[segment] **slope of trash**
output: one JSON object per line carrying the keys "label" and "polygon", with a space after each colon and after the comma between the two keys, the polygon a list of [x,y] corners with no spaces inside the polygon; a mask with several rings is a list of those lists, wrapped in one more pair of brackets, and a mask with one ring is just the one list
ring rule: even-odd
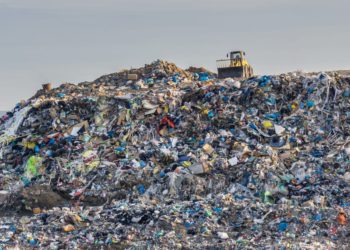
{"label": "slope of trash", "polygon": [[272,76],[261,76],[242,81],[230,79],[219,80],[210,72],[198,72],[198,68],[192,68],[191,72],[164,61],[158,61],[139,69],[128,70],[104,76],[94,81],[77,84],[64,84],[57,88],[39,90],[35,96],[16,105],[14,109],[2,117],[0,123],[0,166],[0,250],[9,247],[49,249],[234,249],[323,249],[330,248],[349,249],[350,165],[350,77],[332,73],[303,74],[299,72]]}

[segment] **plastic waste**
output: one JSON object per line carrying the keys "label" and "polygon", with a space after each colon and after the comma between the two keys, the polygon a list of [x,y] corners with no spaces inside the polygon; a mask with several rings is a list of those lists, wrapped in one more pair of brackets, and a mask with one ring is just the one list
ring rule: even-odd
{"label": "plastic waste", "polygon": [[296,72],[272,76],[253,77],[247,80],[215,79],[216,75],[201,68],[181,69],[166,61],[157,61],[142,68],[126,70],[102,76],[94,81],[77,84],[64,84],[56,88],[40,90],[31,99],[19,103],[0,119],[0,248],[9,248],[17,246],[22,249],[210,249],[347,249],[348,229],[350,171],[349,114],[349,77],[330,72],[321,74]]}

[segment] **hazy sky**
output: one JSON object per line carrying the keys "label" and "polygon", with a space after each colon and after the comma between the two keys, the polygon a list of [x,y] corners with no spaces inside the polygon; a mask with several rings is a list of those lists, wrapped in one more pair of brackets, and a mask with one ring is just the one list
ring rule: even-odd
{"label": "hazy sky", "polygon": [[78,82],[95,79],[103,74],[114,72],[123,68],[137,67],[159,58],[174,62],[183,68],[192,65],[206,67],[215,71],[215,60],[224,57],[229,50],[241,49],[246,51],[251,63],[258,74],[270,74],[302,69],[306,71],[336,69],[350,69],[350,0],[176,0],[5,0],[0,0],[0,110],[7,110],[13,107],[17,101],[32,96],[43,82],[52,82],[57,85],[63,82]]}

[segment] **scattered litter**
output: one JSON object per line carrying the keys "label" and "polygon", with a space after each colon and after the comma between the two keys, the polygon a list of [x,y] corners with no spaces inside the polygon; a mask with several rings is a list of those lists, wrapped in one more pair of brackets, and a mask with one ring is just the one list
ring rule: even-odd
{"label": "scattered litter", "polygon": [[247,80],[238,81],[231,79],[217,80],[214,74],[199,68],[184,70],[164,61],[157,61],[139,69],[133,69],[103,76],[95,81],[76,84],[64,84],[57,88],[44,88],[29,100],[19,104],[0,119],[0,199],[1,203],[0,234],[0,248],[81,249],[89,248],[104,249],[239,249],[332,249],[349,245],[350,173],[350,132],[349,98],[350,78],[333,73],[307,74],[298,72],[273,76],[254,77]]}

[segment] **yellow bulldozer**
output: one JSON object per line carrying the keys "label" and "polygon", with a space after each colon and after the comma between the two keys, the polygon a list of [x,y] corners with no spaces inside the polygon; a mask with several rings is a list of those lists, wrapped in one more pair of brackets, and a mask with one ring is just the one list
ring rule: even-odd
{"label": "yellow bulldozer", "polygon": [[241,51],[233,51],[226,55],[228,56],[226,57],[230,59],[225,59],[217,60],[218,78],[222,79],[225,78],[245,79],[249,78],[253,76],[253,68],[248,62],[245,56],[245,52]]}

